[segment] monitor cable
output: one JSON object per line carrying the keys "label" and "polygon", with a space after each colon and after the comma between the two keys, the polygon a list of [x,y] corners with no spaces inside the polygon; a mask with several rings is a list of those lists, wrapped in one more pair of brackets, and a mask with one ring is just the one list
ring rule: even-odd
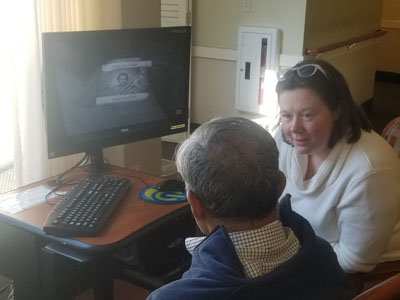
{"label": "monitor cable", "polygon": [[85,166],[88,162],[89,161],[89,157],[86,153],[83,158],[76,164],[72,167],[59,175],[56,179],[52,179],[46,182],[50,186],[54,186],[58,187],[62,185],[63,185],[62,178],[64,176],[77,168]]}

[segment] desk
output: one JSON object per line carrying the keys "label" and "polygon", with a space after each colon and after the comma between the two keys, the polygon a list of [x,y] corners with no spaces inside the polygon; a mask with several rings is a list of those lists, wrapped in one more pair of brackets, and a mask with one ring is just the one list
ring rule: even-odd
{"label": "desk", "polygon": [[[113,278],[113,261],[112,254],[147,234],[157,227],[180,215],[191,214],[187,202],[175,204],[163,205],[152,204],[139,199],[139,191],[146,186],[160,182],[161,178],[114,166],[108,174],[111,176],[131,178],[131,186],[123,200],[114,213],[112,217],[98,236],[94,237],[84,237],[64,238],[46,235],[43,231],[43,225],[46,218],[53,206],[46,203],[40,204],[15,214],[11,214],[0,210],[0,274],[14,280],[16,299],[21,300],[41,300],[72,299],[77,295],[89,288],[94,287],[95,300],[111,300],[113,292],[112,282]],[[47,186],[47,179],[1,195],[0,201],[13,195],[38,186]],[[78,180],[88,175],[83,170],[78,169],[63,177],[63,181]]]}

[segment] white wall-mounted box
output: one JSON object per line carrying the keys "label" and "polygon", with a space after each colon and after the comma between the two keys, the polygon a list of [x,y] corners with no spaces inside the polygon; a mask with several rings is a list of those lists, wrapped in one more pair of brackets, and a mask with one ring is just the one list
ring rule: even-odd
{"label": "white wall-mounted box", "polygon": [[242,111],[257,113],[264,115],[274,114],[276,107],[276,96],[274,91],[279,67],[279,59],[281,39],[281,31],[277,28],[258,27],[246,26],[239,26],[236,85],[235,108]]}

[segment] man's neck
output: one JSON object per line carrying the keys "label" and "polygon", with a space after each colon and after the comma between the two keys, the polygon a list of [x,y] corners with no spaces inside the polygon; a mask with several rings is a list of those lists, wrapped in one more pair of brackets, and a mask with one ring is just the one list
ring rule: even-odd
{"label": "man's neck", "polygon": [[271,213],[266,216],[266,217],[259,220],[245,221],[225,221],[218,223],[223,225],[229,233],[234,232],[250,230],[252,230],[260,228],[277,220],[276,210],[274,209]]}

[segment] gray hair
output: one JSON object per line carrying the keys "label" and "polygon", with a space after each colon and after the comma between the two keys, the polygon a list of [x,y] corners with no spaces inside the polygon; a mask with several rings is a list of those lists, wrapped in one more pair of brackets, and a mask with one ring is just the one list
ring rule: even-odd
{"label": "gray hair", "polygon": [[191,190],[203,205],[207,213],[219,221],[228,220],[240,220],[245,221],[261,219],[270,213],[276,206],[279,196],[279,175],[278,150],[275,142],[271,135],[262,127],[249,119],[238,117],[226,117],[214,119],[202,125],[177,149],[176,156],[177,169],[185,182],[187,190]]}

